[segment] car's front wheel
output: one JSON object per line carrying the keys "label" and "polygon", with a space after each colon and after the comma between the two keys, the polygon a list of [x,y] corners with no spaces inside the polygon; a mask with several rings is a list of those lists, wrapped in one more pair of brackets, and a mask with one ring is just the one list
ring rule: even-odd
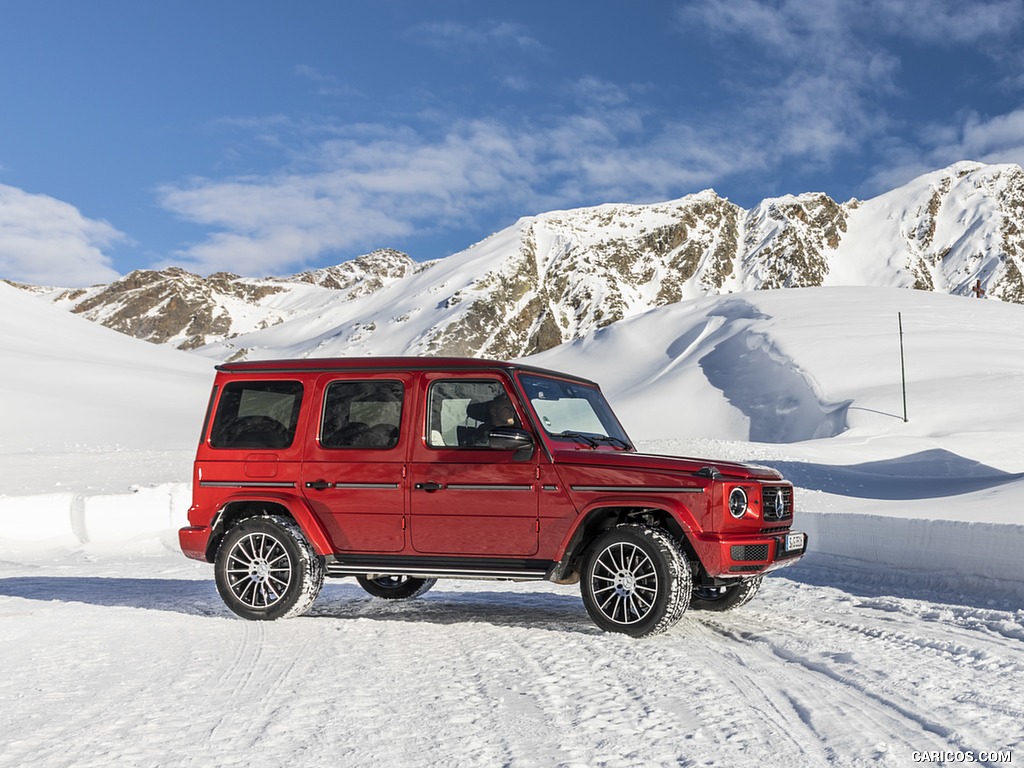
{"label": "car's front wheel", "polygon": [[301,615],[309,609],[318,595],[324,580],[324,564],[295,522],[282,516],[268,515],[243,519],[228,531],[220,545],[215,560],[215,579],[218,590],[228,608],[241,617],[252,620],[271,620]]}
{"label": "car's front wheel", "polygon": [[698,587],[694,588],[690,603],[691,609],[723,612],[734,609],[746,604],[756,595],[761,585],[763,577],[757,577],[725,586],[715,587]]}
{"label": "car's front wheel", "polygon": [[388,599],[405,599],[418,597],[426,592],[436,584],[437,579],[426,579],[397,575],[368,574],[364,576],[357,576],[356,578],[361,587],[369,594],[379,598]]}
{"label": "car's front wheel", "polygon": [[675,541],[663,530],[635,524],[625,524],[611,529],[597,538],[585,556],[581,582],[581,590],[585,606],[593,621],[604,630],[639,637],[652,635],[665,631],[676,623],[686,611],[691,593],[691,575],[686,556]]}

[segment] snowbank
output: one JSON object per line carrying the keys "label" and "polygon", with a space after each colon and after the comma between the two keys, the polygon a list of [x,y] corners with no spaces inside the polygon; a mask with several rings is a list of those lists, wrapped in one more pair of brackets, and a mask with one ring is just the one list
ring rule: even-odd
{"label": "snowbank", "polygon": [[957,592],[983,588],[1024,598],[1024,580],[1021,576],[1021,553],[1024,549],[1024,525],[902,518],[867,514],[840,514],[803,511],[797,526],[809,534],[811,552],[856,560],[870,569],[899,569],[918,579],[931,578],[957,584]]}
{"label": "snowbank", "polygon": [[[916,572],[915,577],[951,579],[965,587],[983,587],[1024,598],[1024,581],[1021,577],[1020,552],[1024,550],[1024,525],[906,518],[874,514],[804,511],[799,512],[797,527],[809,533],[812,553],[857,560],[868,570]],[[101,545],[106,549],[131,553],[140,541],[159,539],[176,548],[176,529],[185,525],[192,492],[187,483],[170,483],[154,487],[134,489],[131,493],[86,495],[67,493],[55,493],[16,497],[0,497],[0,519],[5,527],[0,549],[78,548],[84,545]]]}
{"label": "snowbank", "polygon": [[186,523],[186,514],[191,501],[191,489],[187,483],[169,483],[153,487],[135,488],[131,493],[86,495],[67,492],[16,496],[0,496],[0,519],[3,527],[0,536],[0,547],[36,548],[73,547],[84,544],[102,544],[130,550],[134,542],[155,537],[166,538]]}

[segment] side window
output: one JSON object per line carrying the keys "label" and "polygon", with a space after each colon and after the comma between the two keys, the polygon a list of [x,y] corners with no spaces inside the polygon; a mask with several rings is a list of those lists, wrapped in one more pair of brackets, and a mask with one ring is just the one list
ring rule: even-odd
{"label": "side window", "polygon": [[209,444],[216,448],[276,449],[289,447],[293,443],[303,392],[302,383],[294,381],[239,381],[228,383],[223,389],[214,418]]}
{"label": "side window", "polygon": [[398,445],[404,394],[402,382],[392,381],[372,380],[368,381],[339,381],[331,383],[326,391],[321,428],[321,445],[326,448],[390,449]]}
{"label": "side window", "polygon": [[488,444],[487,434],[490,429],[499,426],[519,426],[519,419],[503,385],[497,381],[452,381],[435,381],[429,389],[426,432],[428,447],[486,448]]}

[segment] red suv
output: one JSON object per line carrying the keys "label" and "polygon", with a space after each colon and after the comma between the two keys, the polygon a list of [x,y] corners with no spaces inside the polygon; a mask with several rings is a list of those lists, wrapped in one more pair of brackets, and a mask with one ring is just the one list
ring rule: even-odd
{"label": "red suv", "polygon": [[806,550],[806,534],[792,531],[793,488],[773,469],[741,464],[638,454],[595,382],[516,363],[450,358],[351,358],[230,363],[219,366],[194,467],[190,524],[178,534],[185,555],[214,563],[217,588],[229,608],[243,618],[263,620],[299,615],[310,607],[327,577],[355,577],[367,593],[384,598],[410,598],[424,593],[440,577],[579,582],[587,612],[605,630],[641,637],[666,630],[690,607],[726,611],[750,600],[766,572],[796,562]]}

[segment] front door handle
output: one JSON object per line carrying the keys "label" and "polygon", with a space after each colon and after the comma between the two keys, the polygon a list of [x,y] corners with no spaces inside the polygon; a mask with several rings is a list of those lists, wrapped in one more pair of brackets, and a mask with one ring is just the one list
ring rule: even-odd
{"label": "front door handle", "polygon": [[429,492],[433,492],[444,488],[444,485],[431,481],[430,482],[420,483],[416,483],[413,487],[417,490],[421,490]]}
{"label": "front door handle", "polygon": [[329,482],[322,480],[315,481],[305,482],[305,487],[309,489],[322,490],[331,488],[333,484]]}

